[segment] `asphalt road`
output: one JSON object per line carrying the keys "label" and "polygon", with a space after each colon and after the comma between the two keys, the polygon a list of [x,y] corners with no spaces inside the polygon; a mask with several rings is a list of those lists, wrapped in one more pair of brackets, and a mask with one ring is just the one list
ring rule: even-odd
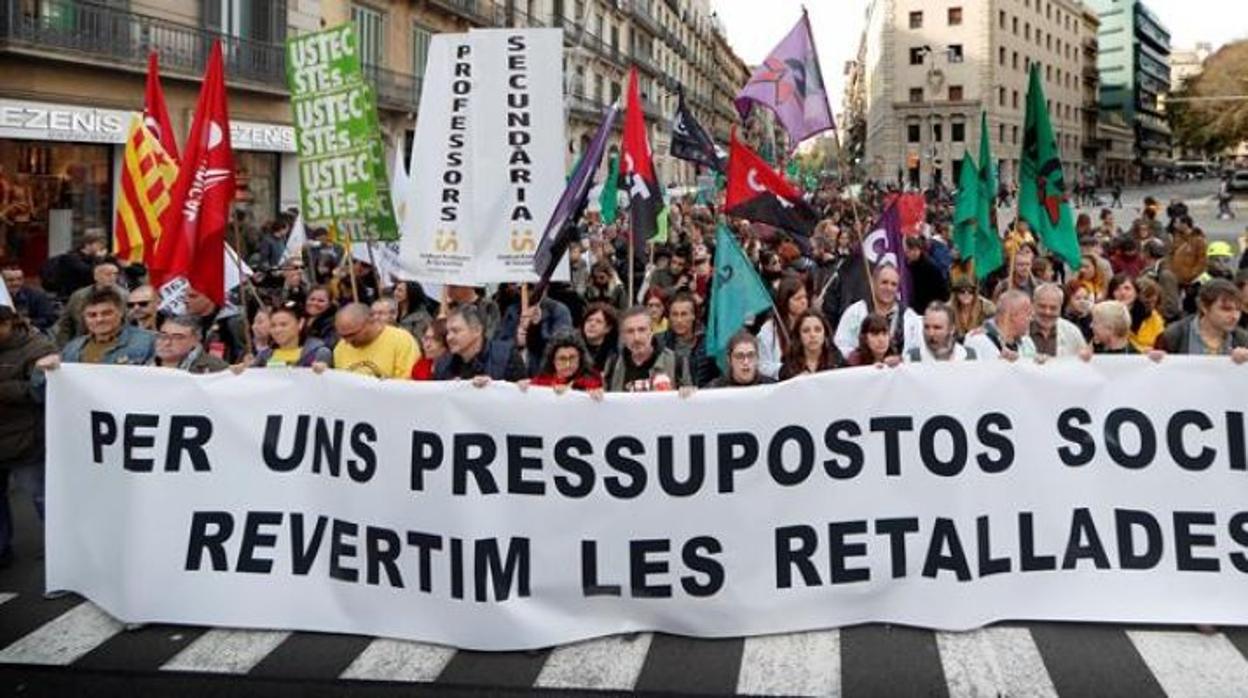
{"label": "asphalt road", "polygon": [[[1165,223],[1164,209],[1172,199],[1181,199],[1186,203],[1196,225],[1204,230],[1209,240],[1220,240],[1235,241],[1248,227],[1248,197],[1241,195],[1233,201],[1232,208],[1237,218],[1228,220],[1218,220],[1216,195],[1220,182],[1214,178],[1193,181],[1127,189],[1123,193],[1123,209],[1113,209],[1117,225],[1125,230],[1133,220],[1142,214],[1144,197],[1151,196],[1162,203],[1162,219]],[[1100,206],[1079,208],[1079,212],[1089,213],[1093,218],[1094,223],[1099,220]],[[1013,215],[1013,211],[999,210],[999,220],[1009,220]],[[1112,200],[1107,190],[1103,190],[1098,194],[1106,205]]]}
{"label": "asphalt road", "polygon": [[1248,696],[1248,628],[1226,628],[1207,636],[1188,628],[1061,623],[1007,623],[968,633],[935,632],[895,626],[869,625],[797,634],[705,641],[656,633],[612,637],[532,652],[482,653],[418,643],[349,635],[157,625],[128,630],[91,603],[73,595],[54,600],[42,599],[43,574],[38,527],[28,501],[14,499],[19,531],[16,564],[0,573],[0,696],[336,696],[634,695],[639,694],[969,697],[976,696],[1083,696],[1135,698]]}

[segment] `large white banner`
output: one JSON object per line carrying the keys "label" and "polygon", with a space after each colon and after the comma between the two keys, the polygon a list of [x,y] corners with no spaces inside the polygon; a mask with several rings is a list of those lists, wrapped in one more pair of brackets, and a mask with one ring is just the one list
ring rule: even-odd
{"label": "large white banner", "polygon": [[406,193],[406,215],[402,225],[402,264],[418,279],[470,285],[537,280],[532,261],[540,236],[563,190],[565,137],[562,74],[562,29],[491,29],[459,34],[437,34],[431,41]]}
{"label": "large white banner", "polygon": [[380,382],[352,375],[274,369],[200,376],[156,369],[65,366],[50,377],[47,557],[48,587],[79,591],[125,622],[165,622],[361,633],[490,650],[543,647],[611,633],[650,630],[709,637],[785,632],[878,621],[957,630],[1005,619],[1248,624],[1248,462],[1244,410],[1248,370],[1223,359],[1170,357],[1160,364],[1111,356],[1091,362],[923,364],[889,370],[849,369],[762,388],[606,397],[605,401],[506,384]]}

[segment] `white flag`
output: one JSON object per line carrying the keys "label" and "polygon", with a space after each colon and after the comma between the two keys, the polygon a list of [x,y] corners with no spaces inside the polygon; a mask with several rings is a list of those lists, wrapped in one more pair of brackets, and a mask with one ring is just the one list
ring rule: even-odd
{"label": "white flag", "polygon": [[[253,273],[251,268],[243,261],[238,256],[232,247],[227,243],[224,248],[225,252],[224,273],[225,287],[228,292],[241,284],[243,277],[250,277]],[[241,272],[243,276],[240,276],[240,264],[241,266]]]}
{"label": "white flag", "polygon": [[407,191],[410,181],[408,166],[403,157],[404,151],[404,139],[400,136],[394,150],[394,160],[391,170],[391,184],[390,188],[392,204],[394,209],[395,219],[398,223],[402,233],[402,224],[406,215],[407,203]]}
{"label": "white flag", "polygon": [[289,260],[301,257],[303,248],[306,244],[307,240],[306,228],[300,214],[293,222],[286,238],[285,250],[281,259],[281,263],[284,264]]}
{"label": "white flag", "polygon": [[5,284],[0,283],[0,307],[7,307],[11,309],[16,310],[14,302]]}

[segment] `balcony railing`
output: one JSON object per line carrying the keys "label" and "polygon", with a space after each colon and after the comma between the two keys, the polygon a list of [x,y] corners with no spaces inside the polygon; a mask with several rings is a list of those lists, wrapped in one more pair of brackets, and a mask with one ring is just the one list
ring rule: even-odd
{"label": "balcony railing", "polygon": [[241,38],[120,9],[70,0],[46,0],[36,3],[19,0],[0,0],[0,50],[17,50],[58,56],[89,63],[104,63],[140,68],[145,67],[149,52],[155,50],[159,53],[162,71],[193,77],[201,76],[214,39],[221,39],[227,80],[252,82],[283,90],[286,86],[284,47],[280,44]]}
{"label": "balcony railing", "polygon": [[375,90],[379,107],[386,107],[400,110],[415,111],[419,105],[423,79],[422,77],[390,70],[376,66],[365,65],[363,69],[365,77]]}
{"label": "balcony railing", "polygon": [[633,47],[631,54],[631,61],[656,76],[661,76],[664,74],[662,70],[651,56],[638,47]]}
{"label": "balcony railing", "polygon": [[492,26],[501,20],[500,13],[504,9],[492,0],[429,0],[430,4],[440,8],[480,26]]}
{"label": "balcony railing", "polygon": [[652,33],[658,35],[662,32],[662,28],[650,7],[652,0],[628,0],[627,6],[630,14],[638,24]]}
{"label": "balcony railing", "polygon": [[561,25],[564,31],[565,46],[579,46],[592,51],[621,67],[628,67],[629,59],[624,52],[604,41],[596,35],[586,30],[578,24],[568,21],[557,21],[556,25]]}

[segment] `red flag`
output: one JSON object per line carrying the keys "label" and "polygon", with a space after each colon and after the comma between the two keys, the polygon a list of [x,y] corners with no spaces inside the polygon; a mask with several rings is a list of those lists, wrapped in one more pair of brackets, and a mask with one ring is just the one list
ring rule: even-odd
{"label": "red flag", "polygon": [[628,191],[630,198],[630,213],[635,255],[644,255],[645,242],[658,233],[658,214],[664,206],[654,170],[640,97],[637,70],[633,66],[629,75],[626,116],[623,134],[621,171],[628,179]]}
{"label": "red flag", "polygon": [[182,165],[172,190],[170,204],[161,218],[162,235],[158,243],[151,270],[154,283],[167,303],[178,306],[174,299],[185,293],[187,283],[219,306],[225,302],[224,274],[225,240],[235,188],[235,178],[220,40],[214,41],[184,151]]}
{"label": "red flag", "polygon": [[158,54],[153,50],[149,55],[145,100],[143,114],[144,125],[158,138],[165,152],[176,163],[179,157],[175,133],[172,127],[159,75]]}
{"label": "red flag", "polygon": [[809,237],[818,221],[818,215],[803,199],[801,193],[768,165],[766,161],[738,140],[734,128],[731,138],[726,190],[725,211],[728,215],[775,226],[805,238]]}
{"label": "red flag", "polygon": [[920,234],[922,225],[925,221],[926,211],[926,202],[923,194],[912,192],[885,197],[885,205],[886,209],[895,199],[900,218],[901,229],[904,235],[911,236]]}

